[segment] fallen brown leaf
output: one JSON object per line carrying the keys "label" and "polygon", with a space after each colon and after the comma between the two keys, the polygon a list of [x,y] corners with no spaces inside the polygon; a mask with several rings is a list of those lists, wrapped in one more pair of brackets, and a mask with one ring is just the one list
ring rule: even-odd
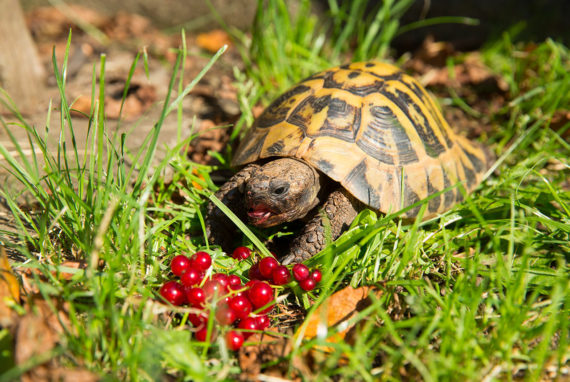
{"label": "fallen brown leaf", "polygon": [[[60,342],[66,331],[71,329],[67,311],[67,304],[55,299],[49,302],[37,295],[27,300],[26,312],[18,322],[14,332],[14,359],[17,365],[23,365],[33,357],[45,356]],[[100,377],[88,371],[80,368],[69,368],[58,364],[57,359],[50,359],[45,362],[32,368],[21,377],[21,382],[54,381],[96,381]]]}
{"label": "fallen brown leaf", "polygon": [[[156,91],[155,86],[131,83],[124,104],[122,101],[122,96],[124,88],[118,87],[114,95],[105,97],[105,116],[110,119],[117,119],[120,117],[125,120],[132,120],[137,118],[147,110],[153,103],[156,99]],[[72,115],[79,117],[88,117],[92,108],[91,97],[87,96],[81,95],[74,102],[71,109]],[[120,85],[125,86],[122,80]]]}
{"label": "fallen brown leaf", "polygon": [[[283,378],[287,375],[288,367],[282,363],[275,364],[269,368],[262,369],[262,365],[275,362],[280,358],[286,356],[291,350],[291,343],[288,335],[284,336],[279,334],[279,328],[272,327],[261,333],[255,333],[246,340],[247,346],[243,346],[240,350],[238,356],[240,367],[242,371],[241,380],[258,380],[259,373],[269,374],[274,377]],[[290,332],[285,334],[291,334]]]}
{"label": "fallen brown leaf", "polygon": [[196,42],[199,47],[208,51],[212,53],[216,52],[225,45],[230,45],[231,43],[230,37],[228,35],[224,30],[218,29],[214,29],[214,30],[204,33],[199,34],[196,39]]}
{"label": "fallen brown leaf", "polygon": [[[301,336],[304,338],[314,338],[320,330],[336,327],[346,323],[360,311],[370,304],[368,297],[370,293],[375,293],[378,297],[383,292],[372,286],[359,287],[355,289],[349,286],[333,294],[315,310],[306,323],[299,328],[295,335],[295,339]],[[347,326],[327,339],[336,342],[344,339],[347,334],[355,325],[345,325]]]}
{"label": "fallen brown leaf", "polygon": [[0,246],[0,326],[5,328],[13,325],[17,316],[13,309],[12,310],[11,305],[20,303],[20,285],[18,280],[14,274],[10,265],[5,249]]}

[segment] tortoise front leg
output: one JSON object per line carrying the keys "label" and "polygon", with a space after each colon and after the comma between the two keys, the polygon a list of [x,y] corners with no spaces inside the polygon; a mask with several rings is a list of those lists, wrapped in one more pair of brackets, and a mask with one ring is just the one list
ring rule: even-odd
{"label": "tortoise front leg", "polygon": [[289,254],[282,259],[282,264],[299,263],[310,258],[322,250],[326,245],[325,230],[323,213],[327,215],[331,228],[331,236],[332,240],[336,240],[350,225],[362,207],[360,202],[343,189],[339,189],[331,193],[322,207],[316,210],[313,216],[305,226],[301,232],[291,243]]}
{"label": "tortoise front leg", "polygon": [[[255,164],[251,164],[241,170],[228,180],[214,195],[220,200],[243,221],[247,218],[247,212],[244,203],[244,196],[243,196],[245,185],[252,175],[260,166]],[[208,202],[207,211],[205,220],[206,232],[210,243],[214,245],[220,245],[224,251],[231,251],[231,247],[236,231],[236,227],[226,215],[217,207],[212,202]]]}

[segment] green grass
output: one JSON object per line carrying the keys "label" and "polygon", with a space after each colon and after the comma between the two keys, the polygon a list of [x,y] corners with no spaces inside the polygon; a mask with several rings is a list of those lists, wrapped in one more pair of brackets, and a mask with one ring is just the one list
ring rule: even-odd
{"label": "green grass", "polygon": [[[334,343],[330,354],[315,361],[319,379],[366,380],[538,380],[568,364],[570,315],[569,279],[570,241],[570,145],[562,136],[570,124],[552,130],[550,120],[557,110],[570,110],[570,57],[566,46],[548,40],[529,52],[509,34],[482,49],[482,56],[510,85],[507,105],[495,115],[488,116],[495,128],[488,143],[499,156],[496,169],[470,198],[435,220],[410,224],[369,211],[361,213],[348,232],[307,263],[320,266],[324,274],[322,287],[311,294],[315,302],[312,307],[307,296],[290,295],[287,302],[304,304],[310,313],[333,293],[346,286],[377,285],[385,292],[354,319],[362,324],[355,344]],[[2,145],[0,151],[7,168],[24,187],[23,195],[2,192],[17,219],[18,233],[1,232],[0,242],[24,254],[26,261],[13,263],[14,269],[37,269],[35,282],[44,298],[66,302],[71,322],[64,339],[48,356],[69,367],[82,366],[110,379],[155,380],[168,376],[189,380],[233,380],[240,372],[236,359],[220,339],[209,346],[193,341],[187,323],[189,310],[159,304],[156,291],[168,277],[168,264],[173,255],[206,249],[214,256],[216,270],[247,276],[247,263],[239,264],[205,243],[202,210],[214,186],[208,176],[211,168],[189,162],[182,149],[192,137],[167,150],[166,158],[155,164],[158,133],[168,113],[178,112],[181,129],[180,96],[173,98],[173,89],[186,94],[207,69],[184,88],[182,82],[184,48],[174,67],[162,113],[140,151],[130,154],[123,146],[127,136],[112,136],[104,118],[105,58],[98,73],[93,72],[92,104],[86,156],[79,156],[65,89],[65,66],[53,69],[60,91],[62,134],[55,152],[48,150],[44,131],[30,125],[20,115],[16,124],[0,120],[6,131],[25,129],[38,156],[28,157],[16,140],[12,143],[20,152],[14,156]],[[299,19],[286,18],[283,1],[274,1],[267,12],[257,14],[257,23],[273,20],[274,29],[263,37],[254,31],[246,57],[249,77],[239,77],[244,116],[249,112],[249,104],[268,99],[292,83],[313,71],[352,55],[361,59],[386,55],[404,3],[385,3],[369,21],[386,20],[384,35],[372,44],[366,30],[353,21],[363,9],[338,5],[338,13],[329,38],[319,29],[306,35],[317,21],[304,7]],[[325,342],[321,337],[296,344],[290,358]],[[70,270],[61,264],[70,258],[87,262],[85,270]],[[26,370],[17,366],[1,376],[0,380],[12,380]],[[32,210],[21,208],[18,197],[25,196],[36,204]],[[175,177],[167,183],[160,173],[170,165]],[[63,271],[74,273],[70,280],[61,277]],[[175,202],[182,190],[183,202]]]}

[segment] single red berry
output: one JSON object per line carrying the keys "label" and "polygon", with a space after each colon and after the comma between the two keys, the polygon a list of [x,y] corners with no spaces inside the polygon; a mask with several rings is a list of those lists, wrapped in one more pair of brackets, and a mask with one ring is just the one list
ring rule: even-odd
{"label": "single red berry", "polygon": [[222,325],[230,325],[237,320],[237,316],[235,311],[232,309],[226,304],[221,304],[216,310],[215,315],[216,321]]}
{"label": "single red berry", "polygon": [[192,313],[189,314],[188,319],[193,325],[195,327],[199,328],[208,323],[208,316],[209,315],[204,312],[202,312],[198,314]]}
{"label": "single red berry", "polygon": [[272,278],[273,284],[278,285],[283,285],[288,283],[290,279],[290,273],[287,267],[281,265],[272,270]]}
{"label": "single red berry", "polygon": [[209,254],[205,252],[199,251],[201,252],[197,252],[192,256],[191,260],[192,264],[192,268],[196,269],[200,271],[205,271],[209,269],[212,263],[212,260]]}
{"label": "single red berry", "polygon": [[244,340],[244,336],[239,332],[235,331],[231,330],[233,331],[229,331],[226,335],[226,343],[228,347],[229,348],[234,351],[236,351],[240,349],[243,344]]}
{"label": "single red berry", "polygon": [[228,286],[241,286],[241,280],[239,276],[235,275],[229,275],[227,278],[228,282]]}
{"label": "single red berry", "polygon": [[189,305],[196,308],[202,308],[206,299],[206,297],[205,293],[203,289],[198,287],[194,287],[192,288],[187,288],[186,291],[186,298],[188,302]]}
{"label": "single red berry", "polygon": [[310,277],[314,279],[316,283],[319,283],[322,279],[322,274],[320,270],[316,269],[315,269],[313,270],[312,270],[309,276]]}
{"label": "single red berry", "polygon": [[218,280],[214,280],[210,279],[205,282],[203,286],[203,289],[208,300],[214,298],[220,298],[226,294],[227,294],[227,290],[226,289]]}
{"label": "single red berry", "polygon": [[190,268],[191,264],[190,260],[187,256],[183,255],[177,255],[172,259],[170,267],[174,275],[179,276],[180,276],[186,272]]}
{"label": "single red berry", "polygon": [[270,325],[270,320],[268,316],[266,315],[259,315],[255,317],[255,318],[258,329],[259,330],[263,330],[267,329]]}
{"label": "single red berry", "polygon": [[232,257],[238,260],[243,260],[247,258],[251,255],[252,250],[246,247],[239,247],[235,249],[232,254]]}
{"label": "single red berry", "polygon": [[202,280],[204,276],[205,275],[201,272],[193,268],[190,268],[184,273],[180,276],[180,280],[183,285],[187,286],[191,286],[199,284]]}
{"label": "single red berry", "polygon": [[212,280],[217,280],[222,286],[226,288],[229,284],[228,276],[224,274],[220,273],[215,273],[217,274],[213,274],[211,277]]}
{"label": "single red berry", "polygon": [[243,319],[247,317],[252,311],[252,305],[250,301],[244,296],[236,296],[231,298],[227,305],[234,311],[239,319]]}
{"label": "single red berry", "polygon": [[261,274],[259,266],[259,263],[254,263],[250,268],[248,272],[248,276],[250,280],[263,280],[264,278],[265,277]]}
{"label": "single red berry", "polygon": [[305,279],[309,276],[309,268],[302,264],[295,264],[292,269],[293,275],[295,279],[299,282]]}
{"label": "single red berry", "polygon": [[256,318],[250,317],[243,319],[239,322],[238,329],[249,330],[242,332],[242,334],[246,340],[249,337],[253,334],[255,333],[251,332],[248,331],[252,331],[257,330],[259,329]]}
{"label": "single red berry", "polygon": [[272,274],[272,271],[279,266],[279,264],[275,258],[271,257],[266,257],[262,259],[261,259],[259,263],[259,270],[262,276],[267,279],[271,278]]}
{"label": "single red berry", "polygon": [[[198,341],[203,342],[207,341],[208,327],[209,326],[205,325],[202,328],[195,332],[195,337]],[[210,342],[214,341],[215,335],[215,331],[213,328],[212,331],[210,338]]]}
{"label": "single red berry", "polygon": [[311,278],[312,277],[307,277],[299,282],[300,287],[305,291],[310,291],[314,289],[315,288],[317,283],[316,283],[315,279]]}
{"label": "single red berry", "polygon": [[160,288],[160,292],[161,296],[173,305],[177,306],[182,305],[186,302],[186,299],[184,291],[184,287],[179,283],[175,281],[168,281]]}
{"label": "single red berry", "polygon": [[257,282],[249,289],[248,293],[248,297],[253,306],[257,309],[262,307],[273,301],[274,297],[273,290],[270,285],[265,282]]}

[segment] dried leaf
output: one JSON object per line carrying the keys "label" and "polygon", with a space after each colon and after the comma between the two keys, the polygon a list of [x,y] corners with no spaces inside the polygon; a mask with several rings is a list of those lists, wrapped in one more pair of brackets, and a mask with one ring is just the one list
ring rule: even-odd
{"label": "dried leaf", "polygon": [[199,47],[213,53],[217,52],[221,48],[225,45],[230,45],[231,41],[227,33],[223,30],[219,29],[214,30],[200,34],[197,37],[196,42]]}
{"label": "dried leaf", "polygon": [[344,339],[346,335],[354,326],[347,325],[348,321],[369,304],[368,295],[373,292],[380,296],[382,292],[371,286],[360,287],[356,289],[349,286],[333,294],[320,306],[315,311],[309,318],[305,325],[300,327],[295,336],[296,338],[301,335],[305,338],[311,338],[316,337],[318,333],[324,329],[345,325],[347,326],[328,339],[335,342]]}
{"label": "dried leaf", "polygon": [[287,365],[281,364],[275,364],[269,369],[262,369],[263,364],[273,363],[282,357],[286,356],[291,350],[290,340],[288,336],[279,335],[279,329],[272,327],[261,333],[255,333],[246,340],[248,345],[241,348],[238,357],[243,380],[258,380],[258,375],[262,372],[278,377],[282,378],[286,376],[288,370]]}
{"label": "dried leaf", "polygon": [[[14,338],[14,359],[17,365],[24,365],[33,357],[40,357],[51,351],[60,341],[61,337],[65,335],[65,330],[71,329],[67,311],[67,304],[57,300],[51,300],[51,304],[37,295],[27,300],[26,315],[21,317],[15,329]],[[22,382],[33,381],[93,381],[100,380],[98,376],[82,368],[72,369],[59,365],[56,359],[50,359],[44,363],[36,366],[26,372],[21,378]]]}
{"label": "dried leaf", "polygon": [[13,325],[16,317],[11,305],[20,303],[20,285],[11,268],[6,252],[4,248],[0,246],[0,326],[5,327],[9,327]]}

